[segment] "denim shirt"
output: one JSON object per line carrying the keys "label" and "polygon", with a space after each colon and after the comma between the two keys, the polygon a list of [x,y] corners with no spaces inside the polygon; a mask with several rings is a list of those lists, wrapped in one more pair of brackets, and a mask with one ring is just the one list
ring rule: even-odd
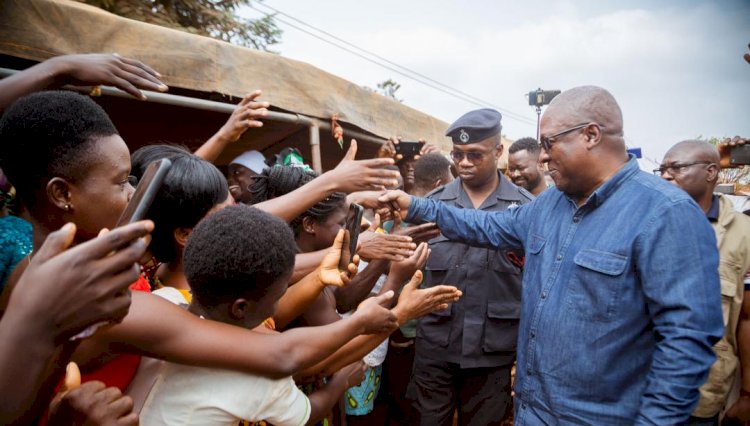
{"label": "denim shirt", "polygon": [[435,221],[447,238],[481,246],[526,249],[518,349],[515,410],[516,425],[563,424],[642,424],[675,425],[686,421],[698,402],[698,390],[715,358],[712,346],[723,334],[716,238],[703,212],[686,192],[653,175],[640,171],[632,155],[627,164],[595,191],[581,207],[554,187],[544,192],[533,202],[503,213],[451,208],[436,201],[413,198],[406,221]]}

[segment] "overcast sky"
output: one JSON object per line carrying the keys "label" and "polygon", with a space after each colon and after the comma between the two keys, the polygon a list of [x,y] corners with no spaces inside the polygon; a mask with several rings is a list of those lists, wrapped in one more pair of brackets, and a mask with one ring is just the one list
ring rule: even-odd
{"label": "overcast sky", "polygon": [[[672,144],[687,138],[738,135],[750,136],[750,65],[742,59],[750,41],[750,0],[712,2],[706,1],[539,1],[535,2],[493,1],[386,0],[349,2],[323,0],[309,1],[266,0],[256,8],[262,9],[264,3],[304,22],[458,90],[510,111],[503,119],[504,133],[511,139],[535,135],[536,114],[524,94],[536,88],[564,89],[587,84],[599,85],[611,91],[623,109],[626,140],[630,147],[642,147],[644,156],[658,161]],[[406,104],[449,123],[477,106],[450,96],[339,49],[280,22],[283,32],[282,43],[274,47],[284,56],[304,61],[360,85],[375,87],[377,83],[390,78],[402,84],[398,94]],[[241,13],[251,17],[262,16],[256,11],[247,8]],[[280,19],[302,26],[288,17],[279,14]],[[523,116],[527,121],[511,119],[513,114]]]}

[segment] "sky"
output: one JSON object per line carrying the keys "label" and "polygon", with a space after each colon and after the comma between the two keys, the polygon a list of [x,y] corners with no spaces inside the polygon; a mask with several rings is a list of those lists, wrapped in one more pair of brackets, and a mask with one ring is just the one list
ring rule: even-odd
{"label": "sky", "polygon": [[[699,137],[750,136],[750,65],[742,57],[750,51],[750,0],[724,1],[608,1],[600,0],[523,2],[499,0],[450,1],[444,0],[314,1],[267,0],[251,3],[255,8],[271,12],[264,4],[282,12],[277,18],[314,33],[299,20],[447,86],[482,100],[485,106],[498,106],[503,114],[503,133],[510,139],[536,135],[536,114],[525,95],[536,88],[563,90],[589,84],[604,87],[614,95],[623,110],[625,136],[628,147],[641,147],[645,158],[659,162],[668,148],[680,140]],[[402,85],[397,95],[405,104],[449,123],[479,106],[447,94],[330,45],[283,22],[277,22],[283,32],[281,43],[272,47],[283,56],[304,61],[357,84],[374,88],[380,82],[391,78]],[[256,10],[245,7],[240,14],[250,17],[264,16]]]}

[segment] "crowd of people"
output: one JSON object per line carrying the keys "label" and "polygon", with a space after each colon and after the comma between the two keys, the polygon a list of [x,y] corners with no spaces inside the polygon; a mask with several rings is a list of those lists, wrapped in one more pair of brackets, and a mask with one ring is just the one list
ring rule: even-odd
{"label": "crowd of people", "polygon": [[[142,90],[168,91],[159,73],[139,61],[114,55],[91,54],[54,57],[0,82],[0,158],[2,199],[0,273],[0,420],[3,424],[200,425],[266,424],[271,425],[580,425],[714,425],[750,421],[750,297],[750,218],[714,190],[731,148],[747,143],[739,137],[717,147],[694,139],[674,144],[654,173],[645,173],[625,147],[623,117],[616,99],[603,87],[583,86],[567,90],[554,99],[541,118],[540,138],[522,138],[509,147],[507,172],[500,170],[502,114],[489,108],[467,112],[445,129],[453,147],[448,157],[430,142],[420,141],[416,152],[401,150],[399,137],[382,143],[376,158],[358,160],[354,139],[338,166],[320,175],[307,167],[298,152],[288,147],[270,159],[257,151],[246,151],[230,162],[225,174],[214,163],[227,146],[261,126],[270,106],[256,90],[240,101],[224,126],[194,152],[179,144],[151,144],[131,152],[107,114],[90,96],[56,89],[66,84],[85,86],[111,85],[143,100]],[[150,164],[165,159],[171,163],[143,221],[116,226]],[[342,259],[350,234],[344,229],[353,203],[365,209],[355,255]]]}

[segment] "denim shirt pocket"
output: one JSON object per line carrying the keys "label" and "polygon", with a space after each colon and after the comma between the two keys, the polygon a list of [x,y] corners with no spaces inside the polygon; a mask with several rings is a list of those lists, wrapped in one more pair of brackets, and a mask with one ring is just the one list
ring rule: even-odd
{"label": "denim shirt pocket", "polygon": [[541,252],[546,242],[546,239],[536,234],[532,234],[531,237],[530,242],[526,251],[526,253],[537,255]]}
{"label": "denim shirt pocket", "polygon": [[575,268],[568,286],[568,306],[576,316],[586,320],[605,322],[615,318],[618,304],[626,276],[625,271],[628,264],[628,257],[620,254],[592,249],[582,249],[574,257]]}

